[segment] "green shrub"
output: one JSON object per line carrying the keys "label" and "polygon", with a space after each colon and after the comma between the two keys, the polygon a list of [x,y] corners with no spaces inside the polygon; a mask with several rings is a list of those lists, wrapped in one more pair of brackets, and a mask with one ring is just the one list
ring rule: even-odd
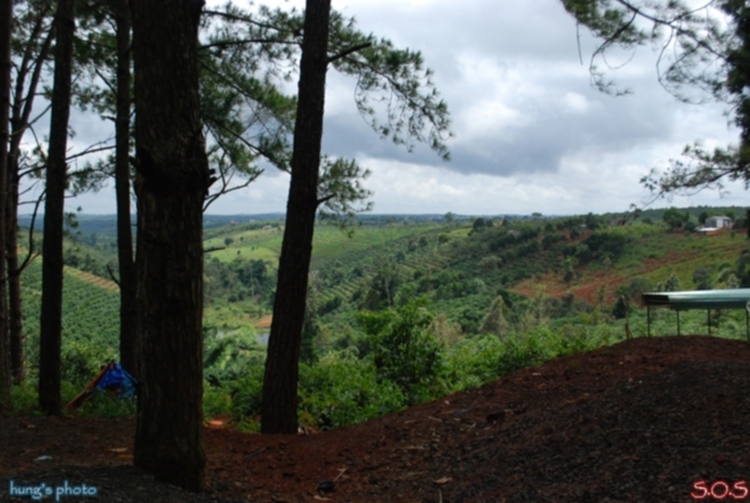
{"label": "green shrub", "polygon": [[232,410],[232,405],[231,390],[224,387],[213,387],[204,382],[203,407],[204,415],[207,419],[218,415],[227,414],[231,414]]}
{"label": "green shrub", "polygon": [[410,301],[396,310],[388,310],[376,313],[360,313],[359,318],[367,335],[368,344],[371,349],[371,357],[380,380],[387,380],[396,384],[406,395],[408,404],[414,404],[435,396],[442,384],[439,379],[443,362],[443,346],[428,330],[434,316],[423,307],[424,301]]}
{"label": "green shrub", "polygon": [[135,397],[131,398],[124,398],[116,396],[108,391],[100,390],[97,388],[91,397],[84,402],[77,411],[76,415],[80,417],[110,418],[121,417],[129,417],[136,415],[137,403]]}
{"label": "green shrub", "polygon": [[239,423],[246,419],[255,417],[259,415],[261,408],[262,392],[264,365],[254,365],[248,369],[244,377],[230,384],[231,391],[230,395],[232,399],[231,409],[234,420]]}
{"label": "green shrub", "polygon": [[[298,400],[299,423],[321,429],[335,428],[377,417],[402,408],[405,403],[404,395],[398,387],[390,381],[378,379],[375,368],[370,362],[358,360],[352,351],[343,351],[329,354],[313,365],[301,364],[299,369]],[[231,396],[231,412],[241,431],[252,432],[257,431],[261,408],[263,373],[263,366],[256,366],[242,379],[233,383],[229,392],[221,387],[207,393],[208,399],[204,406],[207,415],[224,412]]]}
{"label": "green shrub", "polygon": [[14,413],[21,415],[38,414],[38,384],[35,380],[27,379],[19,385],[14,385],[12,388],[12,395],[13,409]]}
{"label": "green shrub", "polygon": [[299,404],[300,423],[323,429],[335,428],[381,416],[389,412],[401,409],[405,404],[405,398],[399,387],[387,380],[379,379],[375,368],[371,363],[357,359],[345,352],[329,354],[316,365],[300,365]]}
{"label": "green shrub", "polygon": [[499,338],[494,335],[489,334],[465,338],[447,350],[445,370],[443,378],[452,393],[468,388],[477,387],[486,382],[496,379],[500,376],[498,366],[504,347]]}
{"label": "green shrub", "polygon": [[504,350],[497,364],[498,374],[502,376],[523,368],[539,365],[550,357],[540,339],[539,330],[550,332],[545,327],[536,330],[525,336],[509,338],[503,341]]}

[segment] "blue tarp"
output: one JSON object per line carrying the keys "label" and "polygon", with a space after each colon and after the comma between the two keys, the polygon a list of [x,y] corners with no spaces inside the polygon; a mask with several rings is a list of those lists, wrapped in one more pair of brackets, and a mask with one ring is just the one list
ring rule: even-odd
{"label": "blue tarp", "polygon": [[128,398],[135,396],[137,381],[118,363],[113,362],[108,365],[107,371],[102,376],[98,384],[98,389],[114,391],[117,396]]}

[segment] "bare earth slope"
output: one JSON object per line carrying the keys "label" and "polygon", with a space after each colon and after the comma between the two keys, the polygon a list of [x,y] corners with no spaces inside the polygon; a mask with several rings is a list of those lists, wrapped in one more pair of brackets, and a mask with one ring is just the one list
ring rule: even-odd
{"label": "bare earth slope", "polygon": [[[362,424],[319,434],[288,436],[245,435],[228,428],[206,428],[207,465],[207,492],[195,496],[156,482],[128,466],[135,421],[38,418],[0,419],[0,501],[8,501],[11,479],[15,487],[45,484],[56,487],[68,480],[70,486],[84,484],[97,487],[99,501],[256,501],[265,502],[330,501],[519,502],[523,501],[598,502],[690,502],[692,494],[702,495],[694,484],[705,479],[707,487],[721,478],[739,499],[744,501],[740,481],[750,478],[750,345],[741,341],[688,336],[637,339],[514,373],[499,381]],[[332,492],[315,491],[319,482],[334,481]],[[724,484],[714,484],[715,493],[727,500]],[[98,501],[91,498],[64,497],[60,501]],[[33,461],[41,455],[52,456],[50,461]],[[27,496],[9,501],[32,501]]]}

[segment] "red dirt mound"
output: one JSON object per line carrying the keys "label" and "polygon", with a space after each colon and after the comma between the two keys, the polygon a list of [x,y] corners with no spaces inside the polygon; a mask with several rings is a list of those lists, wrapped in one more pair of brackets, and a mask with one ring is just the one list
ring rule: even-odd
{"label": "red dirt mound", "polygon": [[0,501],[8,496],[11,479],[14,484],[87,484],[99,487],[99,497],[107,501],[446,501],[686,502],[713,490],[716,496],[750,499],[742,482],[750,476],[750,439],[745,433],[750,406],[750,345],[741,341],[686,336],[636,339],[517,372],[499,381],[357,425],[317,434],[289,436],[246,435],[221,425],[206,428],[206,492],[195,496],[157,482],[129,467],[135,421],[13,417],[0,420],[0,475],[9,481],[0,488]]}

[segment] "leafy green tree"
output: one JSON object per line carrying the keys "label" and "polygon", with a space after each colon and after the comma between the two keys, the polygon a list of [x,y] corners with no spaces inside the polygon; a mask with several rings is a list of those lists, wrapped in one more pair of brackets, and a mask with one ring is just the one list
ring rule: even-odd
{"label": "leafy green tree", "polygon": [[497,296],[492,303],[488,312],[482,324],[479,329],[479,334],[492,334],[503,337],[509,334],[510,324],[507,319],[510,312],[509,308],[506,304],[502,296]]}
{"label": "leafy green tree", "polygon": [[364,298],[361,308],[369,310],[379,310],[394,306],[394,302],[397,291],[402,282],[398,267],[394,264],[385,264],[378,269],[371,281],[371,285]]}
{"label": "leafy green tree", "polygon": [[461,331],[466,334],[477,334],[481,323],[483,319],[481,312],[474,308],[470,307],[465,307],[460,311],[458,318],[458,322],[461,328]]}
{"label": "leafy green tree", "polygon": [[709,214],[707,211],[702,211],[699,215],[698,217],[698,221],[701,225],[705,224],[706,220],[708,219],[710,215]]}
{"label": "leafy green tree", "polygon": [[491,227],[492,223],[488,221],[481,217],[478,217],[473,221],[472,226],[472,233],[476,232],[480,232],[484,230],[485,228],[490,227]]}
{"label": "leafy green tree", "polygon": [[722,289],[735,289],[740,287],[740,282],[738,278],[735,270],[728,264],[721,267],[717,276],[716,280],[716,284],[717,288]]}
{"label": "leafy green tree", "polygon": [[669,228],[672,231],[682,228],[689,220],[690,216],[688,212],[683,212],[676,208],[672,207],[664,211],[662,218],[665,223]]}
{"label": "leafy green tree", "polygon": [[628,306],[629,302],[624,295],[620,295],[614,305],[612,309],[612,315],[617,319],[621,319],[626,318],[628,311],[629,307]]}
{"label": "leafy green tree", "polygon": [[414,404],[429,398],[440,388],[441,384],[439,379],[443,365],[443,347],[429,329],[434,317],[423,307],[424,301],[412,301],[394,310],[388,310],[377,313],[371,312],[360,313],[359,319],[368,337],[371,356],[380,379],[391,381],[403,390],[408,404]]}
{"label": "leafy green tree", "polygon": [[661,292],[665,292],[680,291],[680,282],[678,277],[673,272],[667,279],[657,284],[656,291]]}
{"label": "leafy green tree", "polygon": [[695,285],[697,290],[708,290],[712,289],[712,272],[710,267],[698,267],[694,272],[693,277],[693,281]]}
{"label": "leafy green tree", "polygon": [[572,281],[575,277],[575,268],[578,264],[578,260],[575,256],[571,256],[566,258],[563,262],[563,270],[564,276],[563,278],[566,283]]}
{"label": "leafy green tree", "polygon": [[588,213],[585,217],[585,220],[584,220],[586,228],[593,231],[599,229],[601,226],[601,217],[592,213]]}

